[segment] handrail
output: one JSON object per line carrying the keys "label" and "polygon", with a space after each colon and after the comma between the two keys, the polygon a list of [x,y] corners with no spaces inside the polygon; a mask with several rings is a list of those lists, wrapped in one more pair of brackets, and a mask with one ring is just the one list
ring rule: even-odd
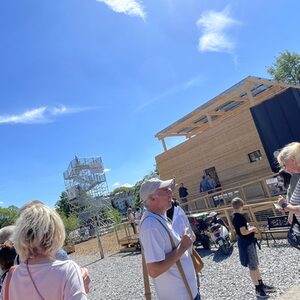
{"label": "handrail", "polygon": [[189,205],[195,204],[200,201],[205,204],[207,210],[209,207],[208,202],[215,196],[224,196],[228,197],[228,194],[233,192],[238,191],[241,197],[246,202],[254,200],[258,203],[259,199],[251,198],[249,199],[245,190],[248,186],[255,184],[255,183],[259,185],[264,195],[265,196],[269,196],[266,198],[271,198],[272,196],[270,193],[269,188],[266,183],[266,180],[269,179],[274,178],[277,174],[278,173],[274,173],[274,174],[266,176],[261,177],[255,180],[252,180],[245,183],[234,186],[230,188],[223,189],[223,188],[219,190],[209,194],[207,192],[205,193],[201,193],[199,197],[194,198],[194,199],[190,197],[194,195],[189,195],[187,203],[180,203],[181,208],[182,207],[186,207],[184,206]]}
{"label": "handrail", "polygon": [[[262,233],[261,225],[266,226],[267,224],[266,218],[264,218],[264,215],[268,216],[266,217],[281,215],[285,215],[285,212],[276,211],[274,207],[274,201],[276,197],[271,197],[273,198],[268,198],[262,199],[262,202],[257,203],[245,204],[243,208],[243,213],[246,213],[248,215],[250,222],[254,223],[258,230],[258,234],[261,240],[263,238]],[[208,213],[211,211],[214,211],[218,213],[220,217],[225,217],[229,226],[231,232],[234,233],[235,231],[232,222],[231,213],[235,210],[230,206],[225,207],[221,207],[216,209],[216,208],[209,210],[204,211]],[[258,220],[256,214],[261,213],[260,219],[264,220]],[[268,211],[267,215],[262,212]]]}

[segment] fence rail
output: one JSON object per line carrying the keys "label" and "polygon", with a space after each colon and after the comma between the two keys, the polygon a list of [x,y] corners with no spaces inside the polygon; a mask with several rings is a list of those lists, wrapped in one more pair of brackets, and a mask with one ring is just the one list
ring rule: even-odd
{"label": "fence rail", "polygon": [[243,199],[246,204],[255,203],[272,199],[275,196],[286,193],[285,189],[279,190],[278,186],[276,183],[276,174],[267,176],[263,177],[246,182],[248,183],[243,182],[237,183],[236,186],[223,189],[215,189],[214,192],[210,193],[205,192],[198,195],[192,195],[188,197],[188,202],[179,204],[184,208],[188,208],[186,210],[193,212],[201,210],[205,211],[215,207],[225,207],[230,205],[231,201],[234,197],[239,197]]}

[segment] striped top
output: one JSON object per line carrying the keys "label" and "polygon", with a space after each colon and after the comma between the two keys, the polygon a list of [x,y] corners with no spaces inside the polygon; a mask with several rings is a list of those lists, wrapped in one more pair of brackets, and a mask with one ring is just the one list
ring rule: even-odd
{"label": "striped top", "polygon": [[298,182],[294,191],[290,199],[290,204],[297,206],[298,206],[299,213],[298,216],[296,215],[297,218],[300,223],[300,180],[298,180]]}

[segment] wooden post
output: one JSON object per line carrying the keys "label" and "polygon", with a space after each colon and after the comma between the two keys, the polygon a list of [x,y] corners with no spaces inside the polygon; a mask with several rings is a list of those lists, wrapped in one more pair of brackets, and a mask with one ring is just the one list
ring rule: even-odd
{"label": "wooden post", "polygon": [[100,254],[101,259],[105,258],[104,257],[104,253],[101,240],[100,237],[98,229],[97,223],[95,220],[94,224],[97,238],[98,246]]}
{"label": "wooden post", "polygon": [[202,198],[204,199],[204,202],[207,210],[209,208],[206,197]]}
{"label": "wooden post", "polygon": [[167,148],[164,138],[161,139],[163,147],[163,148],[166,153],[167,149]]}
{"label": "wooden post", "polygon": [[208,121],[209,127],[212,127],[213,123],[212,125],[212,120],[210,115],[207,114],[206,116]]}
{"label": "wooden post", "polygon": [[244,188],[241,184],[240,189],[240,191],[242,200],[244,200],[245,204],[247,202],[247,198],[244,190]]}
{"label": "wooden post", "polygon": [[122,224],[124,224],[124,226],[126,237],[128,243],[129,241],[129,232],[128,223],[127,222]]}
{"label": "wooden post", "polygon": [[264,190],[265,190],[266,193],[269,199],[271,196],[268,186],[265,180],[263,179],[261,182]]}
{"label": "wooden post", "polygon": [[251,106],[255,105],[255,101],[253,96],[252,95],[251,91],[249,90],[246,91],[247,95],[247,96],[249,100]]}
{"label": "wooden post", "polygon": [[119,240],[117,226],[119,225],[115,225],[114,228],[117,240],[119,247],[120,245]]}
{"label": "wooden post", "polygon": [[228,211],[228,208],[224,208],[224,212],[227,220],[227,224],[229,225],[230,230],[232,234],[232,240],[235,240],[236,238],[236,236],[234,234],[235,230],[234,232],[234,227],[232,223],[231,218]]}

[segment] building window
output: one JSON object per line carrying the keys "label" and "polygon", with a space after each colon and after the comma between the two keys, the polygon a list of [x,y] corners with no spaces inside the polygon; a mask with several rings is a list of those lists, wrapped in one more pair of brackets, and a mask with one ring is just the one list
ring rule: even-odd
{"label": "building window", "polygon": [[260,150],[256,150],[256,151],[249,153],[248,156],[251,163],[254,162],[255,162],[262,159],[262,156]]}

